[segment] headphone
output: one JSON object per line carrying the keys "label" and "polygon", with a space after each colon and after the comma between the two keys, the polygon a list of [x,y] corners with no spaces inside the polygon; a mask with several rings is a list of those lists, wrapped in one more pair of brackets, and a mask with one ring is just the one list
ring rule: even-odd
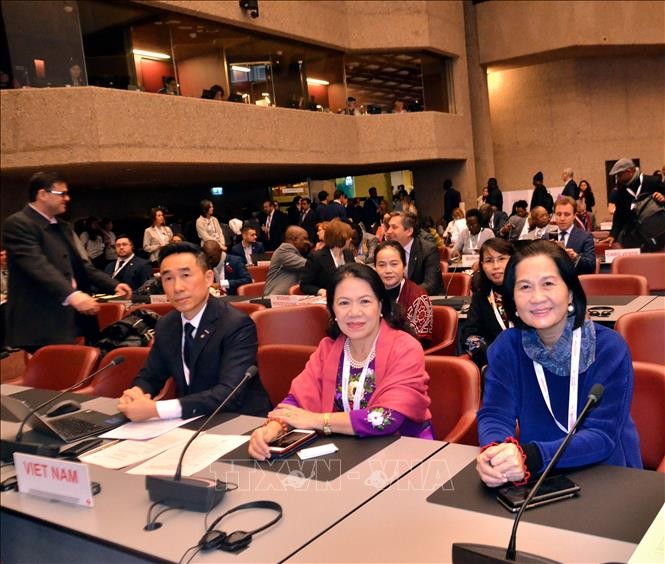
{"label": "headphone", "polygon": [[[198,548],[203,551],[207,551],[216,549],[228,552],[236,553],[248,547],[251,543],[253,535],[266,529],[277,523],[282,517],[283,513],[281,505],[275,502],[269,501],[255,501],[242,504],[226,512],[213,521],[205,533],[198,542]],[[267,509],[278,513],[271,521],[249,532],[243,531],[236,531],[228,534],[215,528],[225,517],[231,514],[246,509]]]}
{"label": "headphone", "polygon": [[596,317],[608,317],[615,311],[613,307],[607,306],[594,306],[587,309],[589,316]]}

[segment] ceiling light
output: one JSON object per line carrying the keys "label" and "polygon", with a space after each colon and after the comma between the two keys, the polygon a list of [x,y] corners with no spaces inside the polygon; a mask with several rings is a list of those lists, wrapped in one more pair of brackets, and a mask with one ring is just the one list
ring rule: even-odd
{"label": "ceiling light", "polygon": [[136,55],[148,58],[163,60],[170,59],[170,55],[158,52],[154,52],[140,49],[133,49],[132,52]]}
{"label": "ceiling light", "polygon": [[232,65],[231,68],[231,70],[245,73],[250,73],[251,71],[252,70],[248,67],[242,66]]}
{"label": "ceiling light", "polygon": [[322,85],[326,86],[330,84],[329,81],[324,80],[322,79],[312,78],[308,77],[306,80],[308,84],[317,85]]}

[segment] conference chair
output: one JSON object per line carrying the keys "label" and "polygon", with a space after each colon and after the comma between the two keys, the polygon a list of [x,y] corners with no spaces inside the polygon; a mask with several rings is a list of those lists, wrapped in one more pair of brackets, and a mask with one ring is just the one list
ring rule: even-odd
{"label": "conference chair", "polygon": [[650,253],[638,255],[616,257],[612,263],[612,274],[636,274],[646,277],[650,291],[657,292],[665,290],[665,253]]}
{"label": "conference chair", "polygon": [[471,296],[471,277],[467,274],[456,272],[448,272],[442,273],[443,281],[443,293],[451,296]]}
{"label": "conference chair", "polygon": [[586,275],[580,275],[579,279],[587,297],[592,296],[644,295],[649,295],[649,289],[645,276],[633,275],[610,274],[590,274]]}
{"label": "conference chair", "polygon": [[253,282],[265,282],[269,266],[265,265],[258,266],[258,265],[248,266],[247,265],[247,269],[251,277]]}
{"label": "conference chair", "polygon": [[163,316],[169,313],[175,309],[170,302],[161,302],[163,303],[158,303],[142,304],[132,309],[133,312],[137,309],[143,309],[152,311],[156,313],[161,316]]}
{"label": "conference chair", "polygon": [[50,345],[40,348],[28,361],[22,382],[22,385],[38,388],[54,390],[63,390],[82,380],[92,373],[97,366],[100,354],[99,349],[83,345]]}
{"label": "conference chair", "polygon": [[97,319],[100,331],[104,330],[105,328],[121,319],[125,316],[126,310],[125,305],[120,303],[99,303],[100,310],[97,313]]}
{"label": "conference chair", "polygon": [[425,363],[426,370],[430,377],[429,384],[430,408],[435,439],[439,440],[477,446],[478,442],[477,434],[476,413],[480,406],[480,374],[478,368],[472,361],[455,357],[447,357],[425,356]]}
{"label": "conference chair", "polygon": [[289,286],[288,293],[290,295],[304,295],[300,287],[300,284],[296,284],[290,287]]}
{"label": "conference chair", "polygon": [[446,260],[441,260],[440,263],[441,274],[445,274],[449,272],[449,268],[448,261]]}
{"label": "conference chair", "polygon": [[244,312],[249,315],[256,311],[266,309],[264,305],[247,302],[226,302],[230,305]]}
{"label": "conference chair", "polygon": [[665,366],[642,362],[633,362],[634,376],[634,387],[631,408],[631,415],[635,423],[639,434],[641,455],[644,468],[653,470],[659,468],[665,456]]}
{"label": "conference chair", "polygon": [[595,253],[597,257],[604,259],[605,255],[605,251],[608,250],[612,249],[612,245],[608,243],[602,243],[598,241],[594,241]]}
{"label": "conference chair", "polygon": [[289,391],[291,382],[304,368],[311,354],[316,350],[316,346],[310,345],[277,344],[259,346],[257,354],[258,371],[260,379],[268,395],[273,406],[275,406],[285,398]]}
{"label": "conference chair", "polygon": [[240,296],[262,297],[265,285],[265,282],[255,282],[251,283],[242,285],[237,288],[237,294]]}
{"label": "conference chair", "polygon": [[431,346],[424,351],[426,355],[449,356],[455,354],[458,324],[458,315],[454,308],[447,306],[437,306],[432,306],[433,320],[433,326]]}
{"label": "conference chair", "polygon": [[656,310],[652,311],[641,311],[624,314],[616,321],[614,329],[623,336],[629,347],[633,361],[647,362],[665,365],[665,348],[664,344],[665,328],[665,310]]}
{"label": "conference chair", "polygon": [[321,305],[297,305],[291,306],[267,309],[255,312],[251,316],[256,325],[259,346],[271,344],[294,344],[316,346],[326,337],[329,323],[329,316],[326,307]]}
{"label": "conference chair", "polygon": [[132,383],[145,363],[149,354],[150,349],[146,347],[120,347],[111,351],[105,355],[100,363],[100,368],[105,366],[121,355],[125,359],[123,363],[112,367],[106,370],[95,377],[90,385],[77,391],[78,392],[102,397],[119,398],[123,391],[131,387]]}

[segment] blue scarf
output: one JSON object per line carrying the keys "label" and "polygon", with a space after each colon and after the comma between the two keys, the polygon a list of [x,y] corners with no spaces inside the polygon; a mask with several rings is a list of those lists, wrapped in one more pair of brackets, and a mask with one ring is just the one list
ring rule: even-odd
{"label": "blue scarf", "polygon": [[[522,330],[522,344],[525,352],[530,359],[540,364],[547,370],[559,376],[566,377],[570,376],[573,325],[574,317],[569,317],[565,328],[561,336],[550,350],[545,347],[535,329]],[[586,319],[582,326],[579,373],[586,371],[595,360],[596,338],[594,324]]]}

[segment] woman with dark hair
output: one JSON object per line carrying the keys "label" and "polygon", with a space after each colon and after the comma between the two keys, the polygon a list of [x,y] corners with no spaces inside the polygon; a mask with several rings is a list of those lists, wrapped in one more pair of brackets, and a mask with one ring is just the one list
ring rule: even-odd
{"label": "woman with dark hair", "polygon": [[494,207],[499,211],[503,211],[503,196],[501,191],[499,187],[497,179],[493,177],[489,178],[487,183],[488,193],[488,197],[484,203],[486,203]]}
{"label": "woman with dark hair", "polygon": [[200,202],[200,215],[196,221],[196,230],[202,246],[206,241],[211,240],[218,242],[222,248],[222,251],[227,252],[227,244],[226,237],[218,220],[214,215],[214,206],[212,201],[205,199]]}
{"label": "woman with dark hair", "polygon": [[[515,327],[502,332],[489,349],[482,408],[478,413],[479,440],[483,447],[476,461],[476,468],[482,481],[490,487],[527,480],[545,468],[579,415],[591,388],[598,383],[605,387],[603,398],[577,430],[558,463],[557,468],[581,467],[597,463],[642,468],[638,435],[630,414],[633,386],[633,372],[630,354],[625,341],[614,331],[586,320],[586,298],[572,262],[563,249],[549,241],[537,240],[520,247],[509,261],[504,277],[504,306]],[[519,441],[513,437],[519,424]]]}
{"label": "woman with dark hair", "polygon": [[408,322],[415,335],[425,349],[430,345],[433,327],[433,317],[431,300],[423,288],[405,277],[406,263],[406,256],[403,248],[397,241],[385,241],[378,245],[374,258],[375,268],[385,286],[388,297],[392,302],[400,305],[405,313]]}
{"label": "woman with dark hair", "polygon": [[320,250],[313,252],[307,260],[306,266],[301,278],[300,287],[302,292],[307,295],[326,296],[326,289],[333,274],[340,265],[356,262],[349,247],[353,231],[350,225],[336,218],[326,223],[323,236],[325,247]]}
{"label": "woman with dark hair", "polygon": [[363,437],[395,434],[432,439],[427,388],[429,378],[425,370],[423,350],[417,340],[403,330],[406,322],[399,312],[394,310],[379,275],[366,265],[354,263],[340,267],[333,275],[327,296],[327,304],[331,319],[329,337],[324,339],[310,358],[304,370],[293,380],[288,396],[269,414],[267,423],[253,432],[249,445],[249,455],[262,461],[270,456],[268,444],[292,428],[321,430],[324,434],[338,433]]}
{"label": "woman with dark hair", "polygon": [[106,264],[106,260],[104,254],[104,250],[105,246],[99,218],[91,216],[86,219],[85,226],[85,230],[81,233],[80,240],[92,264],[97,268],[103,270]]}
{"label": "woman with dark hair", "polygon": [[589,213],[593,213],[593,208],[595,205],[595,198],[590,185],[588,181],[583,179],[578,185],[579,193],[578,199],[583,199],[586,205],[586,209]]}
{"label": "woman with dark hair", "polygon": [[515,252],[512,243],[497,237],[486,241],[481,247],[479,259],[480,269],[477,275],[479,283],[478,291],[474,291],[466,322],[462,328],[462,341],[464,349],[471,357],[474,362],[481,368],[487,364],[487,349],[502,331],[510,325],[503,303],[503,286],[504,272],[509,259]]}
{"label": "woman with dark hair", "polygon": [[169,227],[165,225],[165,220],[164,211],[159,207],[151,208],[151,226],[145,229],[143,241],[143,250],[149,254],[149,259],[154,266],[157,265],[159,250],[170,242],[173,235],[172,231]]}

